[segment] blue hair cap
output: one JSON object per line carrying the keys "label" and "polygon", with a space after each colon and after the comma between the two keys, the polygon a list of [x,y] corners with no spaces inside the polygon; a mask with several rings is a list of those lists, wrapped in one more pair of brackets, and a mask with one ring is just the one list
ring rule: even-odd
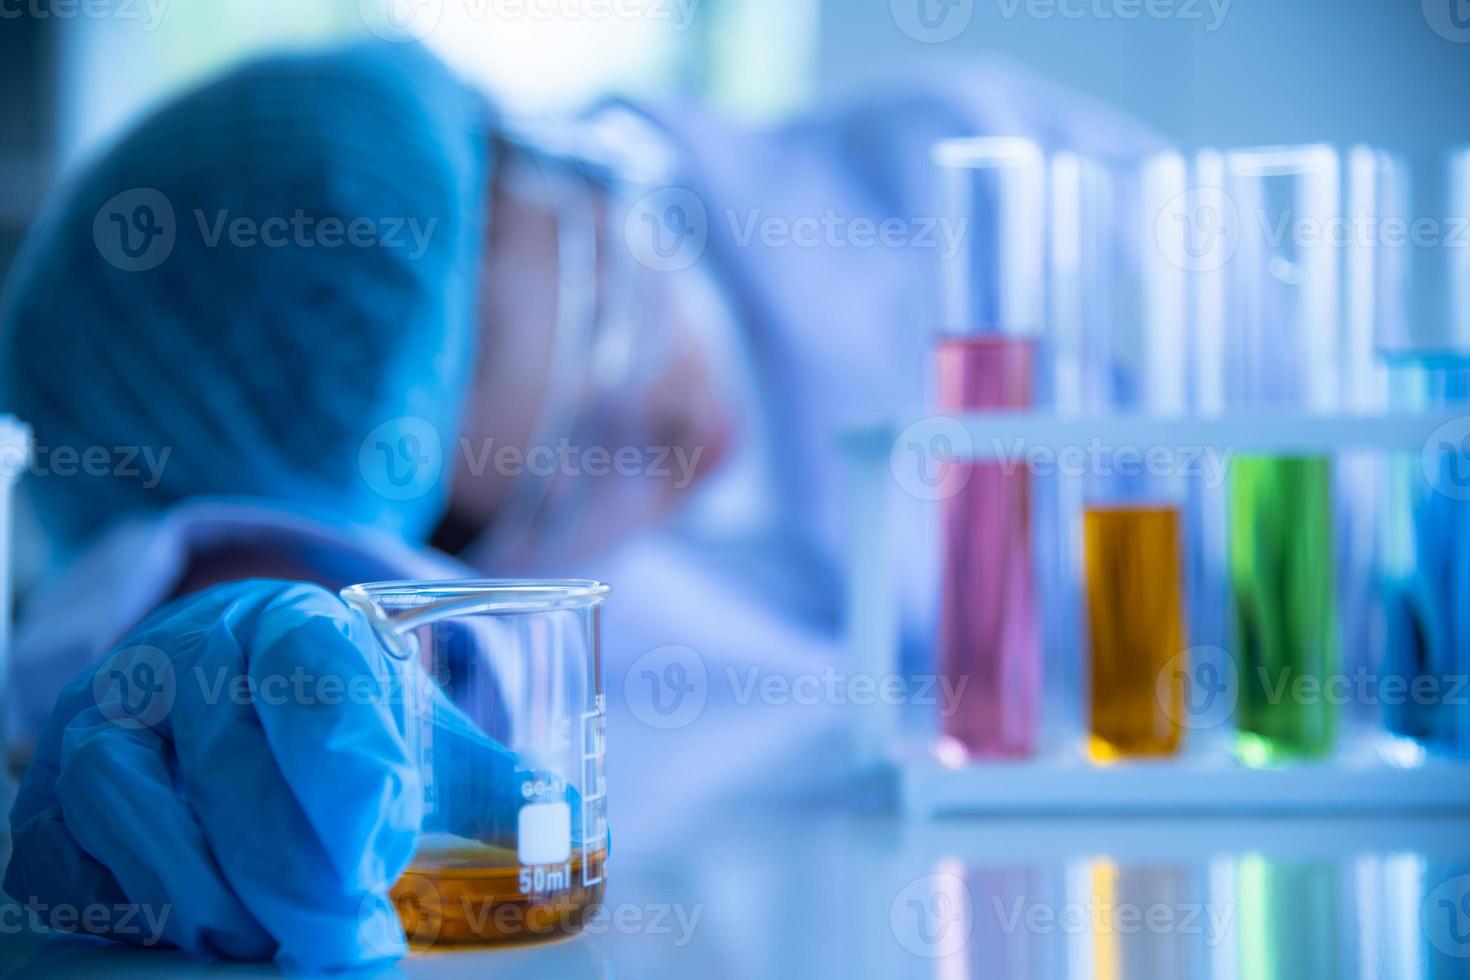
{"label": "blue hair cap", "polygon": [[488,105],[418,45],[383,42],[256,60],[179,98],[144,120],[59,191],[38,219],[13,270],[0,311],[0,379],[7,407],[34,427],[41,480],[31,493],[48,534],[64,556],[115,519],[201,495],[263,498],[423,540],[446,507],[450,457],[475,351],[475,298],[491,168]]}

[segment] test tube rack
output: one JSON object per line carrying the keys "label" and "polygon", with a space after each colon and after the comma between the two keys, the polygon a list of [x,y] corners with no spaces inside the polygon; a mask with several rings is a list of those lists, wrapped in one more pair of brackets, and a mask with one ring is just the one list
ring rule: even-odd
{"label": "test tube rack", "polygon": [[[1382,750],[1382,739],[1347,732],[1332,755],[1283,768],[1252,768],[1236,761],[1223,734],[1188,739],[1181,754],[1163,759],[1093,763],[1077,741],[1044,740],[1039,754],[1025,760],[976,761],[957,767],[941,764],[930,750],[932,740],[907,732],[902,706],[874,704],[851,709],[851,741],[858,760],[893,776],[899,809],[913,817],[1042,813],[1117,815],[1131,814],[1355,813],[1359,814],[1470,813],[1470,761],[1423,757],[1399,759]],[[1470,433],[1470,420],[1451,415],[1379,414],[1370,416],[1294,414],[1149,417],[1112,414],[1077,417],[1043,413],[976,413],[956,416],[927,415],[851,431],[843,437],[850,489],[847,514],[850,569],[847,633],[851,670],[879,678],[899,674],[900,606],[894,575],[893,498],[900,490],[900,456],[917,448],[951,461],[998,461],[1015,446],[1058,453],[1084,447],[1195,447],[1243,453],[1336,456],[1343,453],[1419,453],[1444,431]]]}

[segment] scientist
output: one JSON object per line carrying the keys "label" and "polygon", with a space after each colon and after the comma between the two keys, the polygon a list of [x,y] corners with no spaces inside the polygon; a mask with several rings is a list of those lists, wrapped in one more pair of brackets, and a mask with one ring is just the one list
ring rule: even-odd
{"label": "scientist", "polygon": [[[27,602],[15,649],[13,732],[36,743],[11,819],[15,845],[5,891],[39,905],[170,904],[164,939],[197,955],[277,959],[307,968],[353,965],[403,949],[386,888],[408,862],[419,817],[417,786],[394,717],[369,703],[326,714],[277,705],[219,707],[179,696],[167,717],[126,725],[117,656],[141,648],[161,650],[183,670],[206,663],[238,674],[306,660],[348,677],[380,677],[377,646],[333,591],[357,581],[582,569],[642,527],[660,528],[672,549],[618,583],[628,605],[667,634],[696,637],[713,663],[749,656],[750,632],[728,629],[738,610],[761,607],[796,625],[787,649],[829,657],[842,611],[835,436],[841,426],[921,401],[932,249],[943,236],[831,234],[895,216],[918,229],[929,215],[927,147],[938,137],[987,132],[1020,133],[1100,155],[1133,154],[1150,140],[1125,120],[1011,72],[947,69],[769,131],[738,127],[692,107],[611,107],[589,119],[536,133],[501,118],[417,46],[382,44],[262,59],[204,85],[150,115],[62,186],[39,218],[11,274],[0,313],[4,406],[32,424],[40,446],[167,451],[167,465],[147,481],[119,470],[32,481],[28,493],[56,570]],[[530,465],[560,445],[661,453],[682,466],[634,465],[615,479],[588,478],[592,465]],[[699,582],[705,604],[670,601],[683,581]]]}

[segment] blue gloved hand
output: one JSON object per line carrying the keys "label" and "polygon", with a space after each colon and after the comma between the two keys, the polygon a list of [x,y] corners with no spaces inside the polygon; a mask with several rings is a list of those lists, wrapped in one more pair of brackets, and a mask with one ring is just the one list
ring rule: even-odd
{"label": "blue gloved hand", "polygon": [[[253,580],[218,586],[166,606],[132,631],[118,648],[71,684],[59,699],[11,814],[15,851],[3,885],[12,899],[52,910],[130,907],[136,914],[104,931],[125,942],[165,942],[196,955],[254,959],[273,957],[297,969],[345,968],[402,954],[404,938],[387,891],[410,861],[423,813],[416,763],[406,747],[404,698],[392,696],[411,666],[386,655],[365,619],[318,586]],[[486,740],[507,780],[505,802],[517,771],[510,753]]]}

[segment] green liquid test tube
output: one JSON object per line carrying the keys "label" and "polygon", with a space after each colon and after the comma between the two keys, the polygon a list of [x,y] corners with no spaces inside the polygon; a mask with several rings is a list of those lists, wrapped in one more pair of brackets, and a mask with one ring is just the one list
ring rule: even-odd
{"label": "green liquid test tube", "polygon": [[1329,458],[1241,457],[1234,460],[1230,481],[1230,537],[1229,576],[1232,588],[1233,649],[1238,677],[1236,754],[1246,765],[1265,766],[1326,755],[1333,745],[1336,708],[1329,700],[1328,682],[1338,667],[1338,628],[1330,462]]}

